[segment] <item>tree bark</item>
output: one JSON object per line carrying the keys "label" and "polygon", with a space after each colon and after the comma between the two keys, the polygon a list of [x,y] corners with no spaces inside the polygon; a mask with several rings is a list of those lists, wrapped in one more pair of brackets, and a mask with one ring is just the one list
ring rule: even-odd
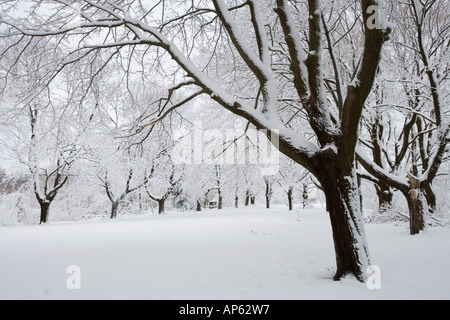
{"label": "tree bark", "polygon": [[308,201],[309,197],[308,192],[308,187],[306,183],[304,185],[303,183],[303,188],[302,199],[303,197],[302,203],[303,209],[306,209],[308,205]]}
{"label": "tree bark", "polygon": [[293,209],[293,188],[289,188],[288,193],[287,191],[288,199],[288,203],[289,211],[292,211]]}
{"label": "tree bark", "polygon": [[271,196],[272,192],[271,187],[271,183],[269,181],[265,181],[266,187],[265,195],[266,203],[266,209],[269,209],[270,207]]}
{"label": "tree bark", "polygon": [[413,235],[420,233],[424,229],[423,208],[423,203],[420,198],[420,196],[417,192],[417,190],[410,190],[405,196],[407,199],[409,211],[410,219],[410,234]]}
{"label": "tree bark", "polygon": [[223,200],[222,193],[219,187],[218,192],[218,210],[221,210],[223,206]]}
{"label": "tree bark", "polygon": [[158,214],[160,215],[165,213],[165,203],[166,199],[164,198],[162,198],[157,200],[158,204]]}
{"label": "tree bark", "polygon": [[363,221],[360,209],[359,197],[356,186],[356,178],[352,168],[348,171],[342,168],[339,161],[323,161],[322,171],[316,176],[320,181],[325,194],[331,222],[336,258],[337,269],[333,279],[338,280],[350,273],[354,274],[359,281],[364,282],[366,278],[366,272],[370,262]]}
{"label": "tree bark", "polygon": [[246,192],[245,205],[246,207],[249,206],[250,200],[250,194],[248,189]]}
{"label": "tree bark", "polygon": [[48,220],[50,205],[52,203],[44,200],[39,200],[40,208],[40,224],[44,224],[47,223]]}
{"label": "tree bark", "polygon": [[239,199],[238,195],[235,195],[235,208],[238,208],[239,206]]}
{"label": "tree bark", "polygon": [[408,174],[409,184],[409,189],[402,191],[407,200],[409,210],[410,220],[410,234],[413,235],[420,233],[425,228],[424,215],[424,211],[425,207],[422,187],[419,180],[415,178]]}
{"label": "tree bark", "polygon": [[114,219],[117,218],[119,203],[118,201],[113,201],[111,206],[111,210],[110,219]]}
{"label": "tree bark", "polygon": [[198,212],[201,212],[202,210],[202,206],[200,201],[198,200],[197,201],[196,211]]}
{"label": "tree bark", "polygon": [[427,184],[427,185],[423,187],[424,193],[427,203],[429,212],[432,214],[435,212],[437,204],[436,196],[431,185],[429,184]]}

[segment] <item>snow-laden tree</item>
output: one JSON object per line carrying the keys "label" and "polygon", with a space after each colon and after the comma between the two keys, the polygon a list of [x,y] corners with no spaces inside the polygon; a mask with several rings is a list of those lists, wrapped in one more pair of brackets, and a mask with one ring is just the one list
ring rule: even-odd
{"label": "snow-laden tree", "polygon": [[[385,186],[379,189],[389,198],[389,188],[398,189],[404,196],[408,204],[411,234],[416,234],[425,228],[425,214],[436,209],[436,200],[432,184],[448,152],[446,147],[450,141],[450,123],[448,103],[450,97],[448,89],[449,63],[448,38],[450,34],[450,15],[446,9],[448,5],[446,1],[421,1],[411,0],[392,8],[393,18],[403,32],[394,33],[392,45],[388,49],[391,54],[389,64],[383,64],[382,71],[384,82],[378,85],[375,105],[377,110],[371,123],[371,142],[368,146],[372,149],[373,161],[367,158],[362,152],[358,152],[358,157],[365,169],[371,173],[379,186]],[[399,69],[387,70],[393,65],[399,65]]]}
{"label": "snow-laden tree", "polygon": [[13,55],[20,53],[22,58],[9,68],[2,66],[4,74],[8,75],[8,81],[4,82],[0,112],[5,122],[2,127],[7,130],[2,133],[5,151],[14,157],[18,163],[28,168],[32,189],[40,207],[40,223],[46,223],[49,217],[50,207],[60,191],[67,183],[71,166],[81,155],[82,149],[77,141],[81,136],[71,93],[73,87],[64,83],[64,75],[60,75],[51,86],[47,86],[52,63],[58,59],[58,52],[49,52],[45,42],[34,39],[26,44],[31,50],[22,52],[19,48],[13,48],[2,57],[3,62],[13,59],[18,59]]}
{"label": "snow-laden tree", "polygon": [[137,116],[135,111],[139,108],[121,83],[102,83],[105,87],[99,94],[95,113],[91,119],[97,124],[88,132],[89,140],[85,141],[88,154],[86,158],[88,166],[86,172],[97,177],[111,205],[110,215],[111,219],[117,218],[121,204],[128,200],[133,193],[140,189],[144,188],[153,172],[148,172],[152,159],[157,155],[155,150],[160,144],[142,143],[135,143],[135,139],[130,133],[130,128],[133,127]]}
{"label": "snow-laden tree", "polygon": [[142,165],[137,162],[143,158],[138,157],[129,150],[121,150],[121,152],[117,152],[110,154],[108,153],[102,154],[108,157],[103,159],[98,177],[104,188],[106,194],[111,203],[111,207],[110,218],[113,219],[117,218],[120,204],[126,200],[129,195],[146,185],[148,181],[148,176],[141,174],[145,171]]}
{"label": "snow-laden tree", "polygon": [[[167,146],[159,151],[152,161],[147,183],[144,185],[147,195],[154,201],[158,202],[158,214],[164,214],[166,201],[168,198],[176,192],[183,176],[182,173],[184,166],[176,166],[172,161],[170,155],[170,150]],[[171,139],[168,135],[165,139]]]}
{"label": "snow-laden tree", "polygon": [[[286,0],[266,1],[160,1],[152,4],[139,1],[108,0],[99,2],[87,0],[69,0],[52,2],[2,1],[1,31],[4,36],[19,35],[18,45],[38,36],[67,49],[68,54],[55,69],[89,58],[106,64],[114,58],[120,59],[125,72],[130,75],[140,68],[140,72],[148,76],[156,69],[164,69],[168,79],[176,82],[171,91],[185,89],[185,98],[176,104],[168,105],[159,118],[147,120],[149,126],[181,105],[201,95],[206,95],[225,109],[247,120],[258,129],[275,130],[280,151],[310,171],[321,184],[327,199],[334,239],[337,266],[335,280],[351,272],[362,282],[370,261],[356,188],[354,163],[360,118],[367,97],[371,92],[383,46],[390,32],[378,0],[347,1],[358,8],[349,29],[357,25],[361,32],[360,42],[355,44],[352,53],[360,56],[360,62],[353,70],[353,78],[342,78],[332,45],[347,34],[333,34],[326,26],[327,21],[320,0],[309,0],[304,4]],[[289,119],[284,119],[280,107],[301,111],[306,116],[307,128],[288,125]],[[23,6],[30,7],[29,14],[13,16]],[[340,6],[333,7],[335,15],[347,12],[348,8]],[[330,84],[335,92],[336,101],[327,98]],[[279,63],[288,66],[290,73],[279,73]],[[325,71],[327,61],[332,68]],[[324,55],[326,46],[329,54]]]}
{"label": "snow-laden tree", "polygon": [[[286,195],[289,210],[293,211],[295,192],[298,192],[306,195],[308,191],[305,192],[305,184],[307,189],[308,187],[307,179],[310,173],[306,170],[299,170],[298,165],[289,158],[283,156],[280,161],[280,167],[278,173],[273,177],[276,182]],[[305,206],[306,206],[307,199],[306,199]]]}

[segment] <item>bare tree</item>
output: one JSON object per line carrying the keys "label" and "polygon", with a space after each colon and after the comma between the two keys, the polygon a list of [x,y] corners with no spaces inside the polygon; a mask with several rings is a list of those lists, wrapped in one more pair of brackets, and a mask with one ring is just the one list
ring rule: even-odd
{"label": "bare tree", "polygon": [[280,167],[278,173],[273,178],[276,182],[283,190],[287,196],[287,200],[289,211],[292,211],[294,207],[294,193],[297,191],[304,194],[305,186],[307,187],[307,180],[310,173],[306,170],[301,171],[297,168],[296,164],[290,159],[282,156],[280,163]]}
{"label": "bare tree", "polygon": [[154,201],[158,202],[158,214],[165,214],[165,204],[170,195],[174,193],[177,184],[180,180],[175,178],[176,168],[174,164],[170,162],[170,159],[167,155],[167,150],[163,150],[162,152],[158,154],[152,165],[150,172],[148,181],[145,185],[146,192],[149,197]]}
{"label": "bare tree", "polygon": [[56,164],[50,171],[46,168],[42,168],[42,163],[38,160],[43,158],[38,156],[37,153],[44,150],[39,151],[38,144],[37,125],[39,112],[37,108],[30,107],[29,111],[31,131],[29,156],[28,161],[29,168],[32,178],[33,188],[36,198],[39,203],[41,211],[40,216],[40,224],[47,223],[49,215],[50,206],[56,197],[60,189],[67,183],[69,177],[67,170],[74,161],[74,157],[70,156],[73,152],[73,150],[68,150],[66,151],[57,147]]}
{"label": "bare tree", "polygon": [[142,181],[138,183],[137,182],[135,186],[131,186],[133,178],[134,172],[131,167],[128,172],[129,172],[125,182],[125,189],[118,193],[115,193],[111,186],[111,184],[107,171],[104,177],[99,176],[105,190],[107,196],[111,203],[111,207],[110,218],[113,219],[117,218],[119,210],[119,205],[124,202],[128,195],[136,191],[142,187],[145,186],[148,181],[147,177]]}
{"label": "bare tree", "polygon": [[[54,60],[59,58],[57,52],[47,53],[48,48],[44,42],[35,39],[31,39],[26,45],[33,50],[23,52],[24,47],[12,47],[2,58],[1,75],[8,75],[4,78],[1,107],[4,125],[9,131],[4,133],[5,137],[4,144],[8,152],[12,154],[17,161],[28,168],[33,191],[40,207],[40,224],[48,223],[51,205],[61,190],[66,184],[69,178],[69,170],[80,154],[80,149],[75,142],[79,132],[67,123],[73,122],[73,109],[68,108],[68,102],[71,98],[67,87],[56,84],[50,88],[45,85],[48,74],[51,70],[50,66]],[[7,61],[12,59],[16,62],[8,66]],[[16,61],[18,54],[22,56],[21,60]],[[10,45],[15,42],[5,42]]]}

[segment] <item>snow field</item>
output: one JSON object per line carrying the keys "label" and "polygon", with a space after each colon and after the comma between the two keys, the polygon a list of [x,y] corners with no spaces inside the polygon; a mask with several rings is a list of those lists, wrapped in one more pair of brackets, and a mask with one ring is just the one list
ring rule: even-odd
{"label": "snow field", "polygon": [[[240,299],[442,299],[450,299],[450,231],[443,228],[431,228],[417,236],[410,236],[406,225],[380,224],[365,224],[372,262],[381,268],[381,290],[370,290],[350,276],[341,281],[331,281],[336,266],[330,224],[326,213],[320,209],[288,211],[284,205],[269,210],[259,207],[217,210],[206,210],[200,213],[186,213],[170,212],[162,216],[122,216],[115,220],[105,220],[53,223],[41,226],[0,227],[0,299]],[[79,265],[81,289],[69,290],[66,282],[71,275],[66,272],[70,265]]]}

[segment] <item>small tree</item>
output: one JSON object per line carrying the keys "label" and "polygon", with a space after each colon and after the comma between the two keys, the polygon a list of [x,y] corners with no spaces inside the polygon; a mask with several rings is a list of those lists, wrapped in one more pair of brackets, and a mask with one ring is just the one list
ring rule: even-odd
{"label": "small tree", "polygon": [[154,201],[158,202],[158,214],[165,214],[165,204],[170,195],[174,193],[177,185],[180,181],[175,179],[176,167],[171,163],[169,158],[167,157],[166,150],[164,150],[162,155],[160,153],[156,159],[157,163],[153,163],[149,177],[148,181],[145,185],[145,189],[148,196]]}

